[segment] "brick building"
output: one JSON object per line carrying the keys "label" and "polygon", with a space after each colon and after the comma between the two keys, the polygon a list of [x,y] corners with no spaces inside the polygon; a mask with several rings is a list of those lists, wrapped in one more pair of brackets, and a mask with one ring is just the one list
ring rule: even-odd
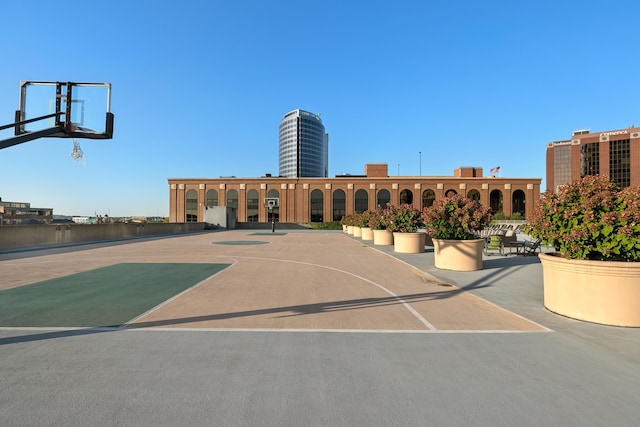
{"label": "brick building", "polygon": [[[170,222],[203,222],[205,208],[209,206],[226,206],[236,208],[238,222],[268,222],[273,214],[278,222],[298,223],[338,221],[345,215],[371,210],[389,203],[396,205],[408,203],[420,208],[430,205],[435,200],[455,193],[475,199],[508,217],[519,214],[524,218],[529,217],[535,201],[539,198],[541,178],[507,178],[482,175],[482,168],[470,167],[461,167],[455,170],[453,176],[440,177],[426,176],[389,176],[387,163],[371,163],[365,165],[364,175],[342,175],[331,178],[288,178],[267,176],[256,178],[168,178],[169,190]],[[278,198],[279,206],[270,215],[264,205],[265,198]]]}
{"label": "brick building", "polygon": [[640,185],[640,128],[631,126],[629,128],[602,132],[592,132],[588,129],[574,131],[570,139],[552,142],[548,144],[546,154],[546,180],[547,190],[557,191],[558,187],[570,182],[578,180],[587,175],[606,175],[623,187],[634,185]]}

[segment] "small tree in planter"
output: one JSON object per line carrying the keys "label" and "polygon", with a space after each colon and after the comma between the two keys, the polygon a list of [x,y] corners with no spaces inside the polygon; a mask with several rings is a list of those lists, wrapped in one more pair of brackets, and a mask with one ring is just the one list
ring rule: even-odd
{"label": "small tree in planter", "polygon": [[622,261],[640,261],[640,186],[628,187],[622,190],[606,176],[587,176],[581,180],[563,186],[558,193],[544,192],[524,230],[531,236],[556,249],[562,257],[571,259]]}
{"label": "small tree in planter", "polygon": [[423,227],[423,217],[421,211],[408,204],[404,204],[397,207],[390,204],[384,212],[384,219],[387,229],[393,232],[408,233],[413,233],[417,232],[419,228]]}
{"label": "small tree in planter", "polygon": [[374,245],[393,245],[393,233],[387,230],[386,213],[388,209],[378,209],[371,212],[370,211],[369,226],[373,231],[373,237]]}
{"label": "small tree in planter", "polygon": [[387,227],[384,215],[384,211],[381,209],[377,209],[379,210],[369,212],[369,220],[368,225],[371,229],[376,230],[386,230],[386,226]]}
{"label": "small tree in planter", "polygon": [[611,325],[640,327],[640,186],[629,187],[622,190],[606,176],[587,176],[581,180],[563,186],[558,193],[546,192],[537,203],[529,223],[524,229],[531,236],[556,249],[556,253],[539,253],[543,270],[544,292],[544,304],[550,311],[576,319]]}
{"label": "small tree in planter", "polygon": [[426,232],[432,237],[434,248],[434,261],[437,268],[460,271],[468,271],[479,270],[483,268],[482,254],[485,242],[475,234],[491,222],[491,209],[472,199],[455,195],[456,196],[435,200],[433,205],[424,209],[422,214]]}
{"label": "small tree in planter", "polygon": [[434,201],[433,205],[423,210],[423,219],[425,226],[426,232],[435,239],[458,240],[468,240],[477,239],[477,232],[481,230],[490,223],[492,218],[491,209],[472,199],[456,195],[449,198],[444,198]]}
{"label": "small tree in planter", "polygon": [[394,245],[394,251],[404,253],[420,253],[424,252],[426,235],[422,232],[417,231],[423,227],[423,220],[421,211],[408,204],[403,204],[398,206],[389,205],[384,212],[384,220],[386,223],[386,228],[393,233]]}
{"label": "small tree in planter", "polygon": [[362,228],[368,228],[371,215],[371,212],[367,211],[364,211],[363,213],[357,214],[354,215],[355,219],[355,221],[354,225],[359,227]]}

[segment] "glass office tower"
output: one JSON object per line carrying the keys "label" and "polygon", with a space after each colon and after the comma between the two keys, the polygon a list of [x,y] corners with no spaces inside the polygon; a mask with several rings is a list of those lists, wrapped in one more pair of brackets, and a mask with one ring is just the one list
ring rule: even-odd
{"label": "glass office tower", "polygon": [[279,127],[279,177],[328,177],[328,137],[319,114],[314,114],[300,109],[296,109],[284,115]]}

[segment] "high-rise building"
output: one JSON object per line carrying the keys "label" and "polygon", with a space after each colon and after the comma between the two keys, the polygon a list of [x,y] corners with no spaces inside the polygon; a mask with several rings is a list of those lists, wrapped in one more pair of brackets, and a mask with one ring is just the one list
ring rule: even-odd
{"label": "high-rise building", "polygon": [[640,128],[630,126],[629,128],[602,132],[592,132],[588,129],[579,130],[573,132],[571,139],[548,143],[546,158],[546,180],[547,190],[557,191],[560,186],[582,178],[588,175],[606,175],[622,187],[633,185],[640,185]]}
{"label": "high-rise building", "polygon": [[319,114],[314,114],[300,109],[296,109],[284,115],[279,127],[279,177],[328,177],[328,136]]}

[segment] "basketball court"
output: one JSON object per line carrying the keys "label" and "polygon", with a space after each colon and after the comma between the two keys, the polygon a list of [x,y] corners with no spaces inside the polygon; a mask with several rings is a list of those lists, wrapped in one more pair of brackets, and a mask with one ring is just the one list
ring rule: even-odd
{"label": "basketball court", "polygon": [[276,233],[236,230],[120,243],[116,245],[102,244],[16,253],[6,252],[0,255],[0,314],[0,327],[77,328],[93,327],[247,330],[434,332],[439,331],[541,331],[546,329],[480,298],[459,290],[395,258],[341,232],[280,232]]}

